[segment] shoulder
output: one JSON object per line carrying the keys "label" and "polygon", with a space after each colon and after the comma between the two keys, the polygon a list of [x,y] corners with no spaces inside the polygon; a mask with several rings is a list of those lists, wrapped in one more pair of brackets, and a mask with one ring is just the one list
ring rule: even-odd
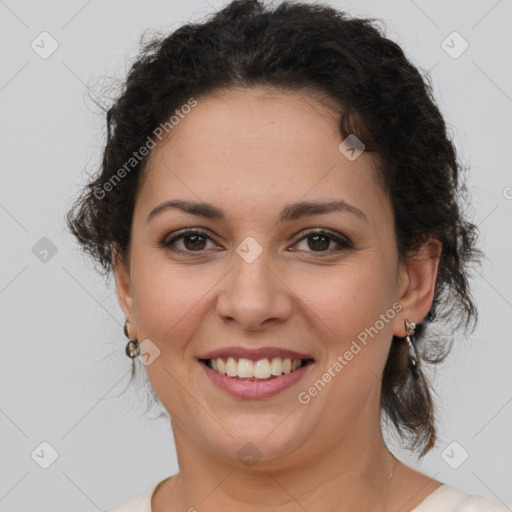
{"label": "shoulder", "polygon": [[475,495],[469,495],[455,487],[444,484],[430,495],[419,505],[410,512],[511,512],[512,509],[503,503],[487,497]]}
{"label": "shoulder", "polygon": [[473,495],[474,496],[467,496],[461,503],[457,512],[510,512],[512,509],[503,503],[486,497]]}
{"label": "shoulder", "polygon": [[125,501],[121,503],[111,507],[103,510],[102,512],[151,512],[151,499],[154,492],[160,483],[154,484],[147,488],[140,494],[135,497]]}

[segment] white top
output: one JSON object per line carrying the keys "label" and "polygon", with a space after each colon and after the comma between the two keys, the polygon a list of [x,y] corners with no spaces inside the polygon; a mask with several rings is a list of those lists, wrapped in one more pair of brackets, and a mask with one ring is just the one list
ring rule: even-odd
{"label": "white top", "polygon": [[[459,489],[445,484],[443,484],[410,512],[511,512],[512,509],[500,502],[486,497],[474,495],[468,495]],[[105,510],[102,512],[152,512],[151,507],[151,499],[157,487],[162,481],[149,487],[142,493],[136,497],[111,508]]]}

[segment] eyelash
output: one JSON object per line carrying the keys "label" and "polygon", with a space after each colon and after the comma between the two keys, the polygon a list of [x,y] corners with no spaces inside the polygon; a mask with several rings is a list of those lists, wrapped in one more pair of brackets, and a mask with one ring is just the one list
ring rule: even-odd
{"label": "eyelash", "polygon": [[[312,230],[306,232],[301,238],[296,241],[294,245],[315,235],[321,235],[336,243],[340,248],[323,251],[307,251],[315,254],[315,257],[326,257],[338,252],[348,249],[352,249],[353,247],[352,243],[347,239],[338,237],[327,231],[323,230]],[[205,250],[194,251],[177,249],[173,246],[178,240],[195,235],[201,235],[213,241],[213,240],[208,234],[208,232],[197,228],[190,228],[175,235],[168,241],[165,237],[161,242],[160,246],[175,252],[180,252],[192,256],[203,253]]]}

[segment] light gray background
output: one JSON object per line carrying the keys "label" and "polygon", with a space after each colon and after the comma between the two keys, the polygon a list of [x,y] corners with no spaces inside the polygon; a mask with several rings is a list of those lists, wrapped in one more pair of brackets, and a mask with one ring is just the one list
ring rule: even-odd
{"label": "light gray background", "polygon": [[[138,49],[138,38],[145,28],[170,30],[191,19],[198,19],[226,2],[210,0],[168,1],[159,0],[111,2],[75,0],[32,1],[0,0],[2,64],[0,71],[2,186],[0,190],[0,223],[2,230],[2,263],[0,267],[0,299],[2,346],[0,381],[0,511],[87,511],[107,507],[131,497],[178,470],[168,419],[150,420],[143,416],[142,397],[132,390],[118,397],[129,380],[130,361],[124,354],[123,318],[112,285],[106,288],[89,261],[79,255],[62,219],[79,187],[99,163],[105,123],[85,93],[85,83],[101,91],[102,77],[108,75],[122,79]],[[329,3],[354,14],[383,18],[389,36],[401,44],[418,65],[431,72],[437,98],[464,162],[471,164],[470,188],[473,196],[474,218],[482,230],[482,244],[488,258],[473,283],[481,314],[479,326],[469,340],[457,339],[451,357],[435,374],[440,413],[440,444],[421,463],[404,453],[405,460],[440,480],[470,492],[491,496],[512,504],[512,404],[510,319],[512,315],[511,241],[512,187],[511,159],[512,75],[510,64],[512,1],[340,0]],[[49,32],[60,46],[51,56],[44,60],[30,46],[43,30]],[[456,60],[446,53],[441,43],[455,30],[470,44]],[[46,236],[58,251],[44,263],[32,250]],[[39,445],[46,440],[58,453],[58,459],[44,470],[30,456],[36,450],[40,463],[51,451]],[[464,448],[470,456],[457,470],[446,464],[461,459]],[[461,41],[447,42],[456,52]]]}

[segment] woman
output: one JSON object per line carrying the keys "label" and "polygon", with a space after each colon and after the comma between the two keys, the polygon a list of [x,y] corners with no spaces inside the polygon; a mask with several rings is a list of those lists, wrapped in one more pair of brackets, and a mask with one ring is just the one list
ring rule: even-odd
{"label": "woman", "polygon": [[[115,279],[119,303],[126,317],[127,356],[141,359],[155,393],[170,415],[181,471],[110,511],[174,512],[179,510],[358,511],[501,511],[509,508],[487,498],[470,496],[398,461],[387,448],[381,433],[382,420],[390,420],[407,446],[423,455],[436,443],[434,408],[422,365],[440,361],[447,353],[453,331],[477,319],[466,276],[469,264],[478,260],[475,226],[463,217],[460,201],[462,191],[456,154],[428,85],[396,44],[386,38],[366,19],[353,19],[326,6],[284,3],[272,9],[255,0],[234,1],[206,22],[183,26],[171,35],[148,44],[130,72],[123,92],[108,113],[108,138],[101,172],[87,187],[68,217],[68,225],[81,244]],[[445,325],[446,340],[435,335],[432,326]]]}

